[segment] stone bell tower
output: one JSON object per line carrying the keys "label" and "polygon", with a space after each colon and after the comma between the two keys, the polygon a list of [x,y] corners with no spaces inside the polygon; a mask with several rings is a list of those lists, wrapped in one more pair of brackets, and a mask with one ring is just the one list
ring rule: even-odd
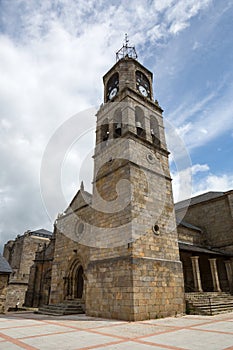
{"label": "stone bell tower", "polygon": [[184,312],[184,296],[182,266],[179,257],[178,242],[168,158],[169,153],[166,145],[162,113],[162,109],[153,97],[153,74],[137,61],[135,47],[129,47],[127,37],[126,42],[117,53],[117,63],[103,76],[104,88],[104,102],[97,113],[96,142],[94,158],[93,205],[95,209],[93,231],[91,237],[98,242],[96,254],[92,255],[92,259],[88,269],[86,301],[87,314],[97,316],[115,318],[133,321],[179,314]]}

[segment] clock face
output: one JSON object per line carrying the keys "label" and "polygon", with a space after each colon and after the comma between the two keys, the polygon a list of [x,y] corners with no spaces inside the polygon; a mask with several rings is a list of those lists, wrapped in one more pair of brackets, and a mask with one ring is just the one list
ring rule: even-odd
{"label": "clock face", "polygon": [[141,85],[139,85],[139,88],[138,88],[141,94],[146,97],[148,96],[148,93],[145,87]]}
{"label": "clock face", "polygon": [[114,73],[110,78],[107,84],[106,91],[107,97],[107,101],[110,100],[117,95],[119,87],[119,78],[118,73]]}
{"label": "clock face", "polygon": [[142,72],[138,71],[136,71],[136,84],[137,90],[145,97],[149,97],[149,99],[151,95],[150,90],[150,84],[148,79]]}
{"label": "clock face", "polygon": [[114,87],[111,91],[109,95],[109,99],[111,99],[116,95],[118,91],[116,87]]}

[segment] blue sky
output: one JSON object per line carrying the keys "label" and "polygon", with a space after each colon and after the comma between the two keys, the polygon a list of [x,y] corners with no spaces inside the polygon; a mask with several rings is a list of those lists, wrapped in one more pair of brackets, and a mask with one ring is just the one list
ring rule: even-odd
{"label": "blue sky", "polygon": [[[233,0],[176,0],[138,1],[50,0],[37,1],[15,0],[0,0],[0,104],[1,108],[0,149],[1,168],[0,177],[0,245],[29,229],[46,228],[51,230],[55,217],[46,211],[41,196],[40,172],[44,151],[54,133],[75,114],[102,103],[103,97],[102,77],[115,62],[115,52],[122,46],[125,32],[129,35],[130,42],[136,46],[139,61],[154,73],[154,95],[164,110],[164,122],[172,126],[182,141],[189,161],[181,166],[177,166],[172,143],[168,136],[168,146],[171,152],[171,167],[175,200],[183,199],[188,193],[184,184],[179,183],[181,173],[192,173],[192,195],[210,191],[226,191],[233,188],[233,164],[232,160],[233,146],[233,37],[232,33]],[[71,146],[62,165],[62,187],[67,204],[78,190],[81,179],[85,179],[85,186],[90,189],[91,173],[90,156],[93,152],[95,117],[91,129],[85,118],[80,118],[80,124],[89,130],[75,146]],[[63,211],[67,207],[57,204],[54,208],[54,213]],[[51,186],[51,197],[56,202],[56,188]]]}

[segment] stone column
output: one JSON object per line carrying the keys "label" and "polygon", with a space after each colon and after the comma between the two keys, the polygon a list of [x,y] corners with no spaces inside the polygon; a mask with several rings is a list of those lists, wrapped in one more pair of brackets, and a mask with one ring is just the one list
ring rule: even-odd
{"label": "stone column", "polygon": [[232,293],[233,289],[233,277],[232,262],[229,260],[225,260],[227,261],[224,261],[227,274],[227,277],[229,285],[230,292]]}
{"label": "stone column", "polygon": [[211,272],[213,283],[213,287],[215,292],[221,292],[221,288],[220,287],[218,273],[217,269],[216,258],[210,258],[212,259],[208,259],[210,263]]}
{"label": "stone column", "polygon": [[195,291],[200,292],[204,291],[202,289],[202,287],[200,274],[199,263],[198,258],[199,260],[199,256],[193,256],[191,257],[192,265],[193,275],[194,279],[194,283]]}

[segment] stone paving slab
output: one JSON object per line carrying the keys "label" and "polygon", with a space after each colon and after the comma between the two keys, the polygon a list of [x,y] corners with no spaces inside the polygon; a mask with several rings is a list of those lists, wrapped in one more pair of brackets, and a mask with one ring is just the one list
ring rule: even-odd
{"label": "stone paving slab", "polygon": [[18,350],[22,349],[33,350],[87,350],[91,349],[108,350],[158,350],[167,349],[180,350],[184,349],[197,350],[203,349],[208,350],[233,350],[233,313],[224,314],[215,316],[198,316],[190,315],[182,317],[158,319],[138,322],[129,322],[88,317],[84,315],[72,315],[60,317],[18,312],[5,315],[0,315],[0,350]]}
{"label": "stone paving slab", "polygon": [[231,345],[233,349],[233,335],[222,334],[218,333],[210,333],[196,330],[188,329],[181,329],[183,330],[178,330],[174,333],[165,334],[156,336],[152,336],[148,338],[144,338],[144,342],[158,343],[163,345],[185,349],[209,349],[213,350],[224,349],[229,348]]}
{"label": "stone paving slab", "polygon": [[5,350],[20,350],[23,348],[21,347],[16,345],[10,342],[4,342],[4,344],[1,344],[0,342],[0,349]]}

